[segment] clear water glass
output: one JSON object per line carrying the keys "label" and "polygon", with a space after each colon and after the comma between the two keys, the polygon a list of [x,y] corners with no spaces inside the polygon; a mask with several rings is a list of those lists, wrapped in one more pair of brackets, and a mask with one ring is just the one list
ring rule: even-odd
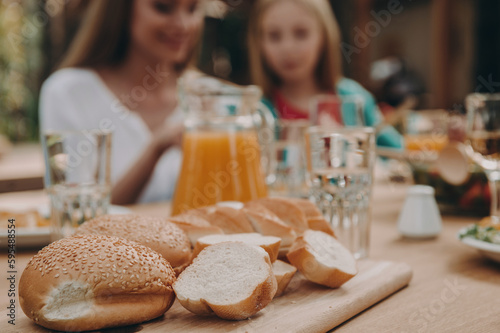
{"label": "clear water glass", "polygon": [[111,189],[110,174],[111,144],[111,132],[96,130],[83,130],[81,131],[50,131],[43,134],[42,139],[46,167],[45,186],[50,198],[51,206],[51,242],[72,235],[78,226],[87,220],[107,213],[110,202]]}
{"label": "clear water glass", "polygon": [[338,238],[358,259],[368,257],[371,213],[371,196],[373,181],[373,169],[375,157],[375,138],[374,129],[365,127],[354,128],[311,127],[306,134],[307,167],[312,194],[315,202],[331,225]]}
{"label": "clear water glass", "polygon": [[269,186],[270,194],[274,196],[300,197],[305,198],[309,196],[309,190],[306,179],[306,160],[304,142],[305,132],[310,126],[309,120],[281,120],[277,123],[276,130],[276,141],[273,147],[273,159],[275,174],[275,178]]}

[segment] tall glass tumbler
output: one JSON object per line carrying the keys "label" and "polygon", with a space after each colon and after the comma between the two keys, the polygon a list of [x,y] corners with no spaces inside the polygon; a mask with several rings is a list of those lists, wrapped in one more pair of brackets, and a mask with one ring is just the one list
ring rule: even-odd
{"label": "tall glass tumbler", "polygon": [[111,144],[111,132],[96,130],[83,130],[81,131],[50,131],[43,134],[42,139],[46,168],[45,187],[50,197],[51,207],[51,242],[72,235],[78,226],[87,220],[107,213],[110,202],[111,187],[110,174]]}
{"label": "tall glass tumbler", "polygon": [[273,181],[269,184],[270,194],[274,196],[302,197],[305,198],[309,195],[306,178],[306,161],[304,145],[304,138],[306,130],[311,126],[309,120],[281,120],[277,122],[275,135],[276,141],[273,147],[273,160],[275,173]]}
{"label": "tall glass tumbler", "polygon": [[375,158],[375,138],[374,129],[365,127],[353,128],[311,127],[306,134],[306,144],[307,168],[311,184],[313,198],[327,220],[331,225],[340,241],[358,258],[368,257],[371,213],[370,205],[373,180],[373,169]]}

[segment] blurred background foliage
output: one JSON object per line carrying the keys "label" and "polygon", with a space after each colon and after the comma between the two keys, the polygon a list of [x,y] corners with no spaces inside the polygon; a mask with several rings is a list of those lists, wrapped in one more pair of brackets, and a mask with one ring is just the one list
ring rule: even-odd
{"label": "blurred background foliage", "polygon": [[[454,109],[461,105],[466,94],[473,91],[488,92],[500,91],[500,0],[490,0],[330,0],[342,31],[343,40],[347,45],[356,46],[361,34],[367,34],[367,25],[379,24],[380,28],[375,35],[368,36],[368,42],[348,59],[344,57],[344,74],[358,81],[374,93],[379,102],[395,107],[411,95],[410,108],[437,108]],[[89,2],[99,0],[0,0],[0,132],[14,142],[38,140],[38,93],[43,80],[56,68],[77,29]],[[248,70],[246,42],[246,27],[254,0],[208,0],[210,4],[206,21],[199,67],[204,72],[242,84],[250,83]],[[376,17],[381,11],[386,11],[393,2],[397,1],[402,11],[390,16],[389,23],[382,25]]]}
{"label": "blurred background foliage", "polygon": [[40,74],[44,63],[41,55],[43,35],[44,16],[40,16],[39,1],[3,1],[0,6],[0,132],[7,136],[12,141],[32,140],[38,138],[38,124],[37,109]]}

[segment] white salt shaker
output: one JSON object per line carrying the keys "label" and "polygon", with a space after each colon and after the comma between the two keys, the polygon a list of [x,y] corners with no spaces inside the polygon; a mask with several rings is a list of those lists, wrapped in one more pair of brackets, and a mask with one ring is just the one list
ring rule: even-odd
{"label": "white salt shaker", "polygon": [[441,232],[442,224],[440,213],[434,196],[434,188],[423,185],[416,185],[409,188],[405,202],[398,221],[398,228],[401,234],[407,237],[414,238],[429,238],[437,236]]}

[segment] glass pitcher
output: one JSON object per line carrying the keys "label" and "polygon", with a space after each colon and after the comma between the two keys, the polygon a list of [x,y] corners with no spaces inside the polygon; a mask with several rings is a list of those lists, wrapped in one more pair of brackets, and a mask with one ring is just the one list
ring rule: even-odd
{"label": "glass pitcher", "polygon": [[266,172],[270,172],[270,154],[274,136],[274,117],[271,111],[260,102],[262,95],[261,90],[255,86],[242,87],[223,82],[214,78],[204,76],[195,78],[184,78],[180,80],[179,87],[180,105],[185,115],[185,130],[183,138],[183,162],[173,201],[172,216],[190,209],[213,204],[222,201],[246,201],[267,196]]}

